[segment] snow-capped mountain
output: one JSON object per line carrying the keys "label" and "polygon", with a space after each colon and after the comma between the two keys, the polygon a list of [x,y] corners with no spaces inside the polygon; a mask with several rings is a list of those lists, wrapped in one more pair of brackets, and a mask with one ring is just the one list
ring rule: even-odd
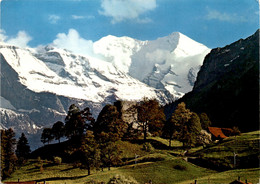
{"label": "snow-capped mountain", "polygon": [[174,32],[171,35],[151,41],[141,41],[126,37],[121,37],[107,36],[94,43],[94,52],[103,56],[108,61],[114,64],[119,69],[127,73],[131,76],[139,80],[144,82],[150,86],[159,89],[166,90],[172,94],[176,99],[181,97],[186,93],[192,90],[196,77],[204,58],[210,51],[210,49],[203,45],[178,32]]}
{"label": "snow-capped mountain", "polygon": [[[158,98],[157,93],[154,89],[137,80],[114,67],[111,63],[87,56],[88,57],[73,54],[64,50],[51,47],[46,47],[39,50],[31,50],[14,47],[9,47],[8,46],[0,48],[1,52],[8,63],[19,75],[20,82],[34,92],[49,92],[63,96],[85,100],[100,103],[108,96],[113,95],[118,99],[127,100],[139,100],[146,96],[153,98]],[[167,99],[166,95],[163,99]],[[167,100],[162,102],[164,103],[168,101]]]}
{"label": "snow-capped mountain", "polygon": [[141,41],[126,37],[107,36],[94,43],[93,48],[95,55],[90,56],[86,55],[78,55],[64,49],[60,49],[51,45],[34,48],[20,48],[0,42],[1,70],[1,107],[0,112],[1,120],[0,127],[5,128],[13,127],[18,134],[22,132],[35,133],[43,127],[49,126],[59,120],[63,120],[70,105],[75,102],[80,108],[89,106],[95,118],[105,104],[112,103],[116,100],[133,100],[138,101],[145,97],[158,99],[163,104],[171,102],[179,98],[185,93],[191,91],[193,85],[198,71],[203,61],[204,56],[210,51],[207,47],[194,41],[180,33],[174,33],[166,37],[160,38],[153,41]]}

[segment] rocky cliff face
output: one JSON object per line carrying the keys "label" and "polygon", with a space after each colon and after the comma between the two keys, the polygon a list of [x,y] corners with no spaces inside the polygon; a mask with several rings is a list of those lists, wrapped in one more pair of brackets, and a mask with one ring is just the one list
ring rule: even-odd
{"label": "rocky cliff face", "polygon": [[[177,103],[184,101],[191,110],[199,113],[206,112],[212,121],[214,126],[229,127],[238,126],[242,131],[259,130],[259,29],[255,34],[245,39],[242,39],[223,48],[218,48],[214,49],[207,55],[199,72],[193,90],[178,101]],[[175,105],[173,104],[167,107],[169,116],[172,113]]]}
{"label": "rocky cliff face", "polygon": [[241,39],[234,43],[223,48],[219,48],[213,49],[210,53],[205,59],[203,65],[200,70],[196,81],[194,87],[193,91],[198,91],[207,86],[211,84],[216,82],[225,77],[225,75],[229,74],[233,76],[237,76],[237,80],[246,73],[259,62],[259,30],[255,34],[249,37],[245,40]]}

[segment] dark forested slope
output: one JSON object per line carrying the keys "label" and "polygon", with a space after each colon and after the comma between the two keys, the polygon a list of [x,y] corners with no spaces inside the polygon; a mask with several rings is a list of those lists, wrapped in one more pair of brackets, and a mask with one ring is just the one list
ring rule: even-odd
{"label": "dark forested slope", "polygon": [[206,112],[212,121],[214,126],[229,127],[238,126],[243,131],[259,130],[259,29],[257,32],[251,36],[245,39],[241,39],[223,48],[218,48],[214,49],[207,55],[199,72],[193,90],[175,103],[167,105],[165,109],[168,118],[174,110],[174,107],[180,102],[184,101],[191,110],[199,113]]}

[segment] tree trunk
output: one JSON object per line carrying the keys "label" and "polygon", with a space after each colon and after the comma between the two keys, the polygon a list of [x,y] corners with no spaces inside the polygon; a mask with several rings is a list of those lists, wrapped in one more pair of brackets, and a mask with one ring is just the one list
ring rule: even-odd
{"label": "tree trunk", "polygon": [[144,126],[144,142],[146,142],[147,138],[147,123],[145,123]]}
{"label": "tree trunk", "polygon": [[88,171],[88,175],[92,174],[90,172],[90,168],[91,167],[87,166]]}

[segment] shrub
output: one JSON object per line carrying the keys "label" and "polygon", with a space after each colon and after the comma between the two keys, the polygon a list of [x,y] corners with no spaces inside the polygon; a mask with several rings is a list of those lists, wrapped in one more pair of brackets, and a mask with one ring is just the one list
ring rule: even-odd
{"label": "shrub", "polygon": [[62,158],[58,157],[54,157],[54,163],[58,165],[60,165],[62,162]]}
{"label": "shrub", "polygon": [[175,168],[173,169],[181,170],[182,171],[187,170],[186,166],[178,164],[173,166]]}
{"label": "shrub", "polygon": [[115,175],[114,177],[110,178],[110,182],[109,180],[108,184],[138,184],[138,183],[134,178],[130,177],[126,177],[122,175]]}
{"label": "shrub", "polygon": [[154,150],[153,146],[149,143],[144,143],[143,146],[143,150],[147,151],[148,152],[154,151]]}
{"label": "shrub", "polygon": [[38,170],[39,168],[42,174],[43,171],[43,159],[42,161],[40,157],[37,157],[37,162],[35,166]]}
{"label": "shrub", "polygon": [[40,173],[43,173],[44,172],[43,165],[41,165],[40,168]]}
{"label": "shrub", "polygon": [[82,167],[82,164],[78,161],[74,162],[73,163],[73,168],[78,168]]}

